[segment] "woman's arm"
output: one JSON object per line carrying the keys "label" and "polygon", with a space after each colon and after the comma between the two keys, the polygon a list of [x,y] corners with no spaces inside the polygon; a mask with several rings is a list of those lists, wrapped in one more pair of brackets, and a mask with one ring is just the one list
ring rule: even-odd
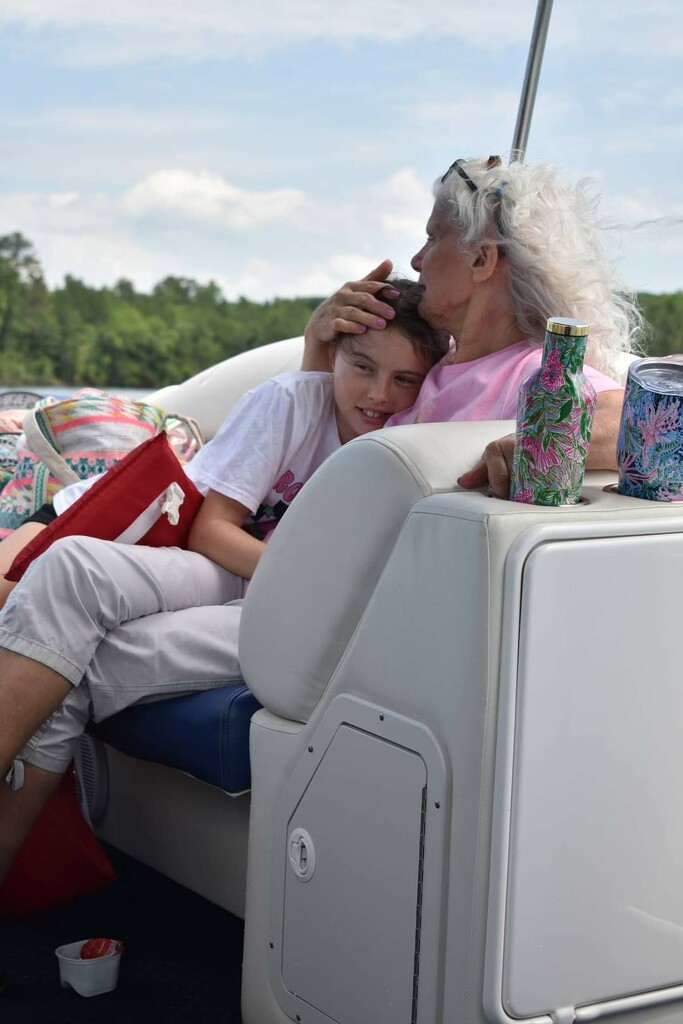
{"label": "woman's arm", "polygon": [[[624,394],[623,388],[598,393],[586,468],[590,470],[617,470],[616,452]],[[464,488],[478,488],[488,483],[493,495],[502,498],[508,498],[515,436],[511,434],[488,444],[481,461],[471,470],[462,475],[456,482]]]}
{"label": "woman's arm", "polygon": [[597,397],[597,402],[587,460],[587,470],[608,470],[617,471],[617,444],[624,398],[624,390],[620,388],[615,390],[600,392]]}
{"label": "woman's arm", "polygon": [[192,525],[188,543],[188,549],[203,554],[224,568],[247,579],[251,579],[260,558],[265,548],[265,543],[252,536],[242,529],[242,525],[250,510],[242,504],[215,491],[210,490],[206,496]]}
{"label": "woman's arm", "polygon": [[341,333],[362,333],[369,328],[378,329],[386,326],[386,322],[395,316],[394,309],[376,297],[383,289],[392,287],[385,282],[394,267],[390,260],[384,260],[361,281],[348,282],[316,308],[310,318],[304,332],[305,343],[301,369],[328,372],[330,368],[330,343]]}

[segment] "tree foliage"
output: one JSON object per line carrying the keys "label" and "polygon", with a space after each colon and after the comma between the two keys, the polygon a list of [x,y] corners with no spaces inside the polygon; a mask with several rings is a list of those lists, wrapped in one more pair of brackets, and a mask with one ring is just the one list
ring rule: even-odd
{"label": "tree foliage", "polygon": [[683,290],[670,294],[662,294],[640,293],[638,297],[642,312],[649,328],[646,339],[647,355],[669,355],[683,352]]}
{"label": "tree foliage", "polygon": [[[28,383],[48,385],[154,388],[179,381],[229,356],[275,340],[302,335],[305,324],[320,298],[279,299],[259,304],[242,297],[236,302],[226,301],[216,283],[201,284],[189,278],[171,276],[158,283],[149,294],[138,292],[130,281],[121,278],[112,288],[93,288],[68,275],[60,288],[47,289],[33,244],[18,232],[0,237],[0,387]],[[683,351],[683,291],[668,295],[640,294],[640,302],[650,330],[647,342],[648,355],[662,355]]]}
{"label": "tree foliage", "polygon": [[241,298],[235,302],[226,301],[216,283],[202,284],[184,277],[166,277],[149,294],[138,292],[130,281],[123,279],[110,288],[94,288],[69,275],[62,286],[48,290],[32,244],[19,233],[0,237],[0,386],[26,384],[155,388],[179,381],[223,359],[266,343],[300,335],[319,298],[278,299],[260,304]]}

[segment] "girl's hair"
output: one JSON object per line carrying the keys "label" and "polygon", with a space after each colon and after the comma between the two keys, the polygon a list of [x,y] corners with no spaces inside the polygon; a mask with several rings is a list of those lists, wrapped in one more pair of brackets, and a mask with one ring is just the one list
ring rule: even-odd
{"label": "girl's hair", "polygon": [[504,166],[498,157],[457,161],[434,186],[436,212],[461,233],[461,248],[475,253],[483,244],[495,244],[508,265],[509,292],[518,327],[526,337],[542,339],[548,316],[563,316],[583,320],[589,325],[586,361],[595,368],[618,378],[622,376],[619,355],[639,351],[643,320],[633,294],[625,286],[600,246],[597,213],[598,198],[590,195],[585,181],[573,187],[557,181],[553,166],[530,166],[516,161]]}
{"label": "girl's hair", "polygon": [[[391,306],[395,311],[395,317],[387,322],[387,327],[394,327],[401,331],[416,351],[425,355],[431,366],[439,361],[450,348],[450,334],[447,330],[433,328],[419,315],[418,306],[424,292],[423,286],[407,278],[388,278],[387,287],[398,292],[398,298],[389,298],[385,293],[381,295],[382,301]],[[339,334],[335,340],[335,350],[339,348],[346,349],[352,342],[362,340],[363,334]]]}

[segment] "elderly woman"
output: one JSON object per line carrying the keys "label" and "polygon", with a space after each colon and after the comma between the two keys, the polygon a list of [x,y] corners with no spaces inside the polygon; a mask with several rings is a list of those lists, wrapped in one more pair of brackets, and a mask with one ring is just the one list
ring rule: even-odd
{"label": "elderly woman", "polygon": [[[433,328],[447,328],[456,341],[448,356],[429,373],[410,412],[394,415],[388,423],[441,419],[490,419],[515,417],[518,383],[539,365],[545,320],[551,314],[579,317],[591,323],[590,375],[600,395],[590,461],[593,466],[612,467],[622,393],[615,381],[606,376],[619,352],[626,351],[638,318],[633,306],[622,296],[589,226],[590,205],[580,193],[556,184],[550,170],[513,165],[504,168],[491,159],[487,162],[456,162],[438,184],[426,244],[412,260],[424,287],[419,310]],[[83,729],[89,710],[73,698],[83,688],[103,687],[109,695],[128,683],[122,650],[154,653],[155,676],[163,675],[165,693],[182,687],[169,684],[180,670],[173,654],[186,636],[195,675],[202,668],[203,689],[225,683],[226,661],[239,668],[235,655],[239,608],[178,587],[180,604],[158,606],[159,578],[149,565],[140,575],[137,616],[130,612],[129,578],[114,571],[124,556],[114,544],[71,538],[56,545],[36,563],[15,590],[0,618],[0,770],[6,771],[27,740],[41,744],[50,712],[60,711],[49,727],[56,743],[57,723],[71,715]],[[382,298],[391,266],[387,260],[366,280],[345,286],[314,313],[306,333],[305,369],[329,369],[329,344],[339,333],[362,333],[386,327],[396,313]],[[58,772],[18,759],[11,779],[17,792],[0,785],[0,878],[9,865],[40,807],[58,781]],[[487,450],[486,463],[492,486],[506,495],[510,441],[501,440]],[[60,653],[64,638],[89,637],[70,657]],[[476,470],[462,482],[471,485],[480,478]],[[38,616],[31,609],[39,597],[44,611]],[[173,559],[157,549],[153,562]],[[83,669],[83,650],[95,651]],[[89,550],[88,572],[83,573],[82,559]]]}
{"label": "elderly woman", "polygon": [[[623,394],[617,380],[620,375],[619,356],[633,351],[642,318],[600,247],[594,220],[595,204],[583,189],[558,182],[553,168],[512,163],[504,167],[496,156],[487,160],[455,161],[434,187],[435,202],[426,227],[427,241],[411,261],[425,290],[419,311],[431,325],[448,329],[455,341],[448,355],[431,370],[412,409],[391,418],[387,426],[411,422],[515,419],[519,384],[540,365],[545,327],[548,316],[568,316],[586,321],[590,327],[585,370],[599,395],[588,464],[592,469],[616,469],[616,444]],[[327,359],[326,347],[338,332],[362,332],[389,323],[393,313],[381,298],[391,263],[385,260],[363,280],[345,285],[314,312],[306,331],[305,369],[319,369]],[[462,486],[480,486],[488,478],[495,494],[507,498],[513,440],[510,436],[487,446],[482,465],[459,479]]]}

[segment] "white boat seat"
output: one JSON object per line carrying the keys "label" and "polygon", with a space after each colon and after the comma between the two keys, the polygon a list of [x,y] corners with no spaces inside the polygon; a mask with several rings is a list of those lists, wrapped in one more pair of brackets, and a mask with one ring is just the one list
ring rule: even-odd
{"label": "white boat seat", "polygon": [[[260,705],[250,727],[251,795],[234,798],[180,772],[108,749],[110,796],[99,827],[105,838],[237,913],[245,914],[242,1016],[245,1024],[368,1024],[521,1024],[571,1024],[605,1018],[618,1024],[683,1024],[683,892],[679,883],[683,846],[683,819],[675,812],[677,780],[683,776],[683,746],[677,740],[683,705],[677,638],[682,609],[677,568],[683,558],[683,507],[626,498],[614,492],[615,474],[588,474],[582,505],[555,509],[518,505],[454,487],[458,474],[475,463],[486,442],[512,427],[501,423],[428,424],[377,432],[344,445],[309,481],[270,542],[245,599],[239,650],[246,683]],[[181,411],[203,416],[190,402]]]}

